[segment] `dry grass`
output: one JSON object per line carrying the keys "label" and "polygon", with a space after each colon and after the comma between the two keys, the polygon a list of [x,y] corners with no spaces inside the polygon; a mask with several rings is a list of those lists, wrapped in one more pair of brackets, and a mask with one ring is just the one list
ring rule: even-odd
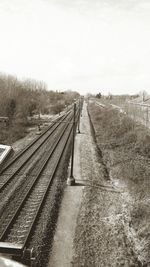
{"label": "dry grass", "polygon": [[27,130],[30,125],[21,123],[14,123],[6,127],[5,125],[5,127],[1,127],[0,134],[0,143],[3,144],[10,145],[17,140],[21,139],[21,138],[25,137],[26,133],[27,135]]}
{"label": "dry grass", "polygon": [[124,114],[112,109],[102,109],[93,104],[89,104],[89,112],[94,126],[97,144],[102,151],[103,156],[106,164],[111,172],[113,177],[120,179],[126,182],[128,188],[133,200],[131,211],[131,223],[133,227],[136,231],[139,238],[145,244],[145,248],[146,257],[150,258],[149,246],[150,242],[150,231],[149,233],[150,225],[149,201],[150,187],[150,133],[148,129],[141,125],[135,122]]}

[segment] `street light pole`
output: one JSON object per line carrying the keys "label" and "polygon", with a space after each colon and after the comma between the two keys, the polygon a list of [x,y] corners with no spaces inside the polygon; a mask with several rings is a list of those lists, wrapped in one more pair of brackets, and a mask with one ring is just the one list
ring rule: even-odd
{"label": "street light pole", "polygon": [[81,107],[80,98],[79,101],[79,111],[78,124],[78,133],[80,133],[80,119],[81,111]]}
{"label": "street light pole", "polygon": [[68,177],[67,181],[67,185],[74,185],[75,183],[75,179],[73,175],[74,159],[74,150],[75,138],[76,124],[75,126],[76,114],[76,103],[74,103],[74,112],[73,123],[73,127],[72,131],[73,129],[72,136],[72,144],[71,159],[71,166],[70,173],[70,177]]}

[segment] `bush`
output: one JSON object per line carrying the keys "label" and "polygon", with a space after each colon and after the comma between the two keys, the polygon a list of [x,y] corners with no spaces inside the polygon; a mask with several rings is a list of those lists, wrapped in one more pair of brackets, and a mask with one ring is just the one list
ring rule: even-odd
{"label": "bush", "polygon": [[[116,149],[115,155],[113,159],[114,164],[120,164],[118,173],[117,174],[118,177],[122,177],[122,179],[130,181],[133,183],[138,185],[143,182],[147,183],[150,175],[150,168],[148,162],[150,155],[150,135],[144,127],[137,124],[130,118],[116,110],[108,109],[100,109],[96,106],[91,104],[90,107],[90,111],[96,132],[97,141],[100,148],[104,150],[104,155],[106,149],[112,149],[113,153]],[[107,153],[108,161],[109,159],[109,154]]]}
{"label": "bush", "polygon": [[146,133],[143,133],[138,135],[138,139],[136,145],[136,149],[135,147],[136,152],[145,157],[146,157],[150,158],[150,134]]}
{"label": "bush", "polygon": [[137,124],[130,118],[123,114],[119,114],[119,112],[108,109],[103,109],[103,110],[96,106],[90,104],[89,109],[96,135],[97,144],[102,152],[103,158],[109,170],[111,170],[111,177],[117,179],[122,179],[128,188],[128,193],[133,201],[128,201],[131,217],[131,226],[137,231],[137,235],[144,247],[143,248],[145,256],[145,260],[149,262],[150,254],[150,236],[149,231],[150,223],[149,203],[150,187],[150,166],[149,162],[150,154],[150,135],[148,130],[144,126]]}

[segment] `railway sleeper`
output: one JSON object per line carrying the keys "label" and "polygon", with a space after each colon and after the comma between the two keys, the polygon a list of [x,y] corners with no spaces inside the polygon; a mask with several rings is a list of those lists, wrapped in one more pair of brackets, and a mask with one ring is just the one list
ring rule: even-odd
{"label": "railway sleeper", "polygon": [[22,244],[22,242],[21,238],[24,239],[25,237],[25,235],[20,236],[12,235],[8,235],[7,240],[7,242],[13,243],[15,239],[15,243],[18,244]]}
{"label": "railway sleeper", "polygon": [[11,231],[11,235],[13,235],[25,233],[27,232],[27,229],[20,229],[22,230],[18,229],[20,230],[15,229]]}

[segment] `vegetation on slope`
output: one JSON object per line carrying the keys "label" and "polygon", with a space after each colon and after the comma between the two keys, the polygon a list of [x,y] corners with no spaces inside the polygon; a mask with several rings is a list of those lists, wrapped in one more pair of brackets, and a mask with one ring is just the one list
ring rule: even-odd
{"label": "vegetation on slope", "polygon": [[131,216],[130,226],[135,230],[141,246],[143,246],[143,253],[147,262],[150,257],[149,250],[150,238],[149,232],[150,224],[149,202],[150,186],[150,167],[149,163],[150,159],[150,134],[149,129],[135,122],[124,114],[111,108],[101,108],[92,103],[89,106],[89,111],[94,127],[97,144],[102,152],[104,159],[111,174],[112,179],[119,179],[125,182],[128,187],[132,200],[132,205],[129,207]]}

